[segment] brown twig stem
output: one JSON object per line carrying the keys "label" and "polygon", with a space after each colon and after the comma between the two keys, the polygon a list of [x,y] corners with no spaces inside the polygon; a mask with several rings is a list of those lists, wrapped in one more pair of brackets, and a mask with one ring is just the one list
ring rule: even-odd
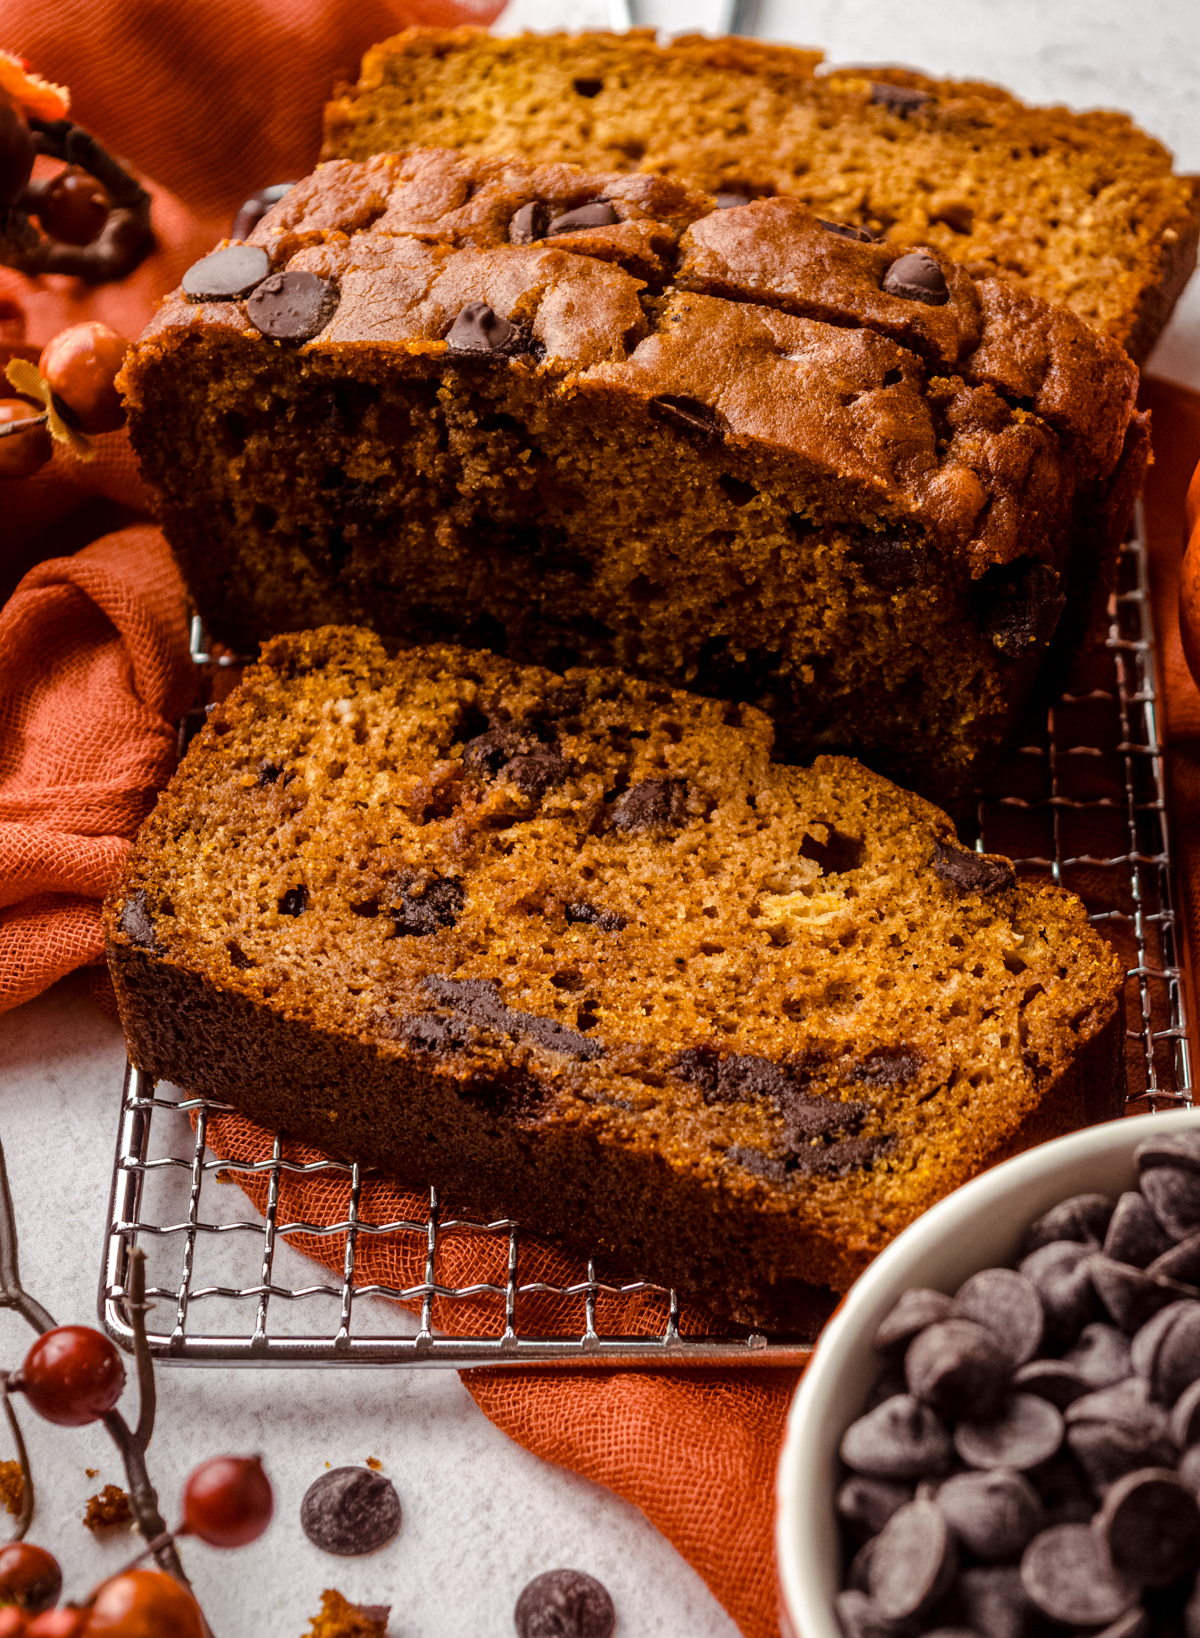
{"label": "brown twig stem", "polygon": [[32,415],[26,419],[4,423],[0,423],[0,438],[17,435],[21,433],[46,424],[48,420],[48,412],[44,411],[38,415]]}

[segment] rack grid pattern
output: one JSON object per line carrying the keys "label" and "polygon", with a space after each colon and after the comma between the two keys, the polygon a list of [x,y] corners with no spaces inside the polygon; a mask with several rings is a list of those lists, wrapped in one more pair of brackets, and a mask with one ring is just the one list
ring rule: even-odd
{"label": "rack grid pattern", "polygon": [[[590,1262],[586,1281],[562,1288],[523,1278],[520,1227],[513,1221],[475,1222],[443,1217],[435,1188],[421,1219],[380,1223],[361,1218],[362,1189],[372,1173],[329,1159],[306,1165],[285,1158],[277,1135],[270,1160],[230,1164],[209,1152],[209,1119],[227,1106],[162,1088],[130,1067],[123,1090],[98,1307],[108,1334],[128,1350],[133,1340],[123,1304],[129,1247],[140,1242],[148,1257],[151,1349],[161,1361],[194,1364],[483,1366],[572,1364],[775,1365],[801,1361],[809,1351],[805,1343],[753,1334],[681,1335],[676,1295],[643,1280],[607,1281]],[[978,848],[1010,853],[1023,875],[1038,875],[1075,890],[1126,960],[1128,1101],[1138,1111],[1192,1105],[1192,1075],[1179,956],[1180,931],[1172,896],[1172,866],[1147,560],[1140,528],[1122,550],[1118,589],[1110,602],[1107,640],[1084,654],[1055,705],[1023,734],[978,809]],[[506,1245],[505,1281],[456,1288],[439,1281],[439,1249],[449,1233],[481,1235]],[[420,1282],[400,1289],[356,1279],[357,1253],[366,1236],[411,1235],[425,1252]],[[349,1183],[346,1214],[326,1222],[286,1221],[279,1212],[283,1179],[294,1173],[330,1173]],[[662,1326],[650,1336],[612,1334],[598,1319],[600,1300],[611,1296],[656,1298]],[[434,1300],[495,1304],[494,1334],[444,1335],[434,1327]],[[578,1311],[581,1324],[556,1334],[529,1334],[519,1321],[523,1304],[534,1296],[563,1299],[559,1312]],[[312,1280],[313,1266],[302,1254],[306,1239],[344,1235],[342,1277]],[[220,1187],[237,1174],[266,1174],[264,1215],[255,1213],[239,1190]],[[198,622],[193,631],[193,655],[210,676],[241,662],[209,653]]]}

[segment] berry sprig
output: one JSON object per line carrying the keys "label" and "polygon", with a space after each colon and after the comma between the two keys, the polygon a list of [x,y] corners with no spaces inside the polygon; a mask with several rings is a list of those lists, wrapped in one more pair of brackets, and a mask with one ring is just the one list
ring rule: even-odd
{"label": "berry sprig", "polygon": [[[106,325],[93,320],[68,327],[45,346],[36,365],[26,358],[10,358],[4,373],[9,385],[25,398],[0,399],[0,477],[23,478],[32,475],[50,460],[55,441],[65,445],[84,461],[93,457],[92,435],[116,430],[125,423],[125,413],[115,382],[129,347],[128,341]],[[30,398],[43,406],[39,414],[29,402]]]}
{"label": "berry sprig", "polygon": [[[133,1334],[139,1393],[139,1419],[132,1429],[117,1407],[125,1386],[125,1368],[112,1340],[90,1326],[60,1326],[20,1284],[16,1225],[0,1146],[0,1305],[16,1309],[38,1334],[18,1372],[0,1374],[0,1394],[15,1441],[23,1482],[21,1510],[14,1539],[0,1550],[0,1638],[213,1638],[176,1551],[176,1540],[192,1535],[219,1549],[247,1545],[263,1534],[273,1514],[272,1489],[258,1457],[218,1456],[199,1464],[184,1486],[179,1525],[168,1529],[144,1460],[155,1422],[156,1402],[153,1362],[146,1335],[145,1256],[139,1247],[131,1249],[125,1303]],[[20,1394],[40,1416],[58,1426],[79,1427],[102,1420],[123,1458],[132,1513],[146,1545],[118,1574],[107,1578],[80,1603],[59,1604],[63,1575],[52,1554],[23,1540],[33,1516],[34,1490],[28,1455],[11,1401]],[[143,1561],[152,1557],[158,1568],[146,1567]]]}

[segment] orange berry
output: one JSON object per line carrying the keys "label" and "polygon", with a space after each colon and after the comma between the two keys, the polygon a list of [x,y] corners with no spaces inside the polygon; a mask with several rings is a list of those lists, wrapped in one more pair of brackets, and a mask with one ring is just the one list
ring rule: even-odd
{"label": "orange berry", "polygon": [[44,348],[39,361],[39,371],[54,393],[66,406],[69,413],[63,417],[85,434],[113,431],[125,423],[125,412],[115,385],[115,380],[130,345],[121,335],[102,323],[91,321],[72,326],[58,335]]}
{"label": "orange berry", "polygon": [[[46,1550],[26,1541],[13,1541],[0,1548],[0,1597],[7,1603],[29,1612],[40,1612],[55,1604],[62,1589],[62,1574],[56,1559]],[[0,1638],[5,1637],[0,1626]]]}
{"label": "orange berry", "polygon": [[[48,462],[52,453],[52,440],[45,426],[41,425],[24,432],[0,438],[0,478],[24,478],[32,475]],[[31,419],[40,413],[39,407],[22,400],[4,398],[0,403],[0,424]]]}
{"label": "orange berry", "polygon": [[88,1613],[87,1638],[200,1638],[204,1638],[204,1624],[197,1604],[191,1594],[170,1576],[158,1570],[133,1569],[116,1576],[101,1587]]}
{"label": "orange berry", "polygon": [[85,171],[75,167],[69,167],[37,190],[36,212],[43,228],[50,237],[60,242],[78,246],[88,245],[97,237],[106,222],[111,206],[108,194],[97,180]]}
{"label": "orange berry", "polygon": [[79,1638],[84,1631],[88,1613],[86,1610],[60,1607],[35,1616],[24,1629],[23,1638]]}

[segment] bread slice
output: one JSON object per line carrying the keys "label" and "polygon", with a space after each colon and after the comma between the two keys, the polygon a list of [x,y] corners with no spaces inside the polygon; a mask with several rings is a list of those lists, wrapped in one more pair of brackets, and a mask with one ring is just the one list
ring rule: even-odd
{"label": "bread slice", "polygon": [[1200,225],[1200,177],[1172,175],[1171,155],[1122,113],[1028,106],[995,86],[884,68],[820,69],[822,53],[744,40],[682,36],[661,47],[650,29],[621,34],[491,36],[482,30],[413,28],[368,51],[357,86],[345,87],[327,109],[325,158],[364,158],[378,152],[430,144],[675,177],[692,187],[754,198],[777,194],[798,197],[822,217],[858,225],[896,245],[928,244],[979,274],[997,275],[1046,300],[1062,303],[1122,344],[1139,363],[1148,355],[1195,265]]}
{"label": "bread slice", "polygon": [[1008,860],[964,851],[944,814],[846,759],[820,758],[810,770],[776,765],[765,715],[594,669],[561,675],[444,645],[390,658],[367,632],[329,628],[274,640],[234,694],[214,709],[138,839],[105,908],[108,956],[132,1059],[144,1069],[334,1152],[448,1189],[749,1323],[798,1329],[814,1323],[888,1239],[947,1191],[1017,1149],[1121,1110],[1122,970],[1075,896],[1051,886],[1017,884]]}
{"label": "bread slice", "polygon": [[[193,596],[215,636],[245,653],[276,632],[330,623],[366,624],[398,642],[449,638],[554,667],[607,664],[770,710],[787,757],[846,751],[946,802],[971,791],[1027,696],[1066,606],[1077,625],[1107,582],[1148,456],[1148,427],[1135,411],[1137,372],[1118,346],[1073,317],[995,279],[976,279],[938,252],[912,257],[896,246],[857,242],[786,198],[723,210],[672,181],[428,150],[320,167],[216,265],[258,264],[261,283],[235,300],[168,298],[131,354],[124,376],[131,437]],[[275,333],[272,316],[293,284],[321,296],[305,333]]]}

